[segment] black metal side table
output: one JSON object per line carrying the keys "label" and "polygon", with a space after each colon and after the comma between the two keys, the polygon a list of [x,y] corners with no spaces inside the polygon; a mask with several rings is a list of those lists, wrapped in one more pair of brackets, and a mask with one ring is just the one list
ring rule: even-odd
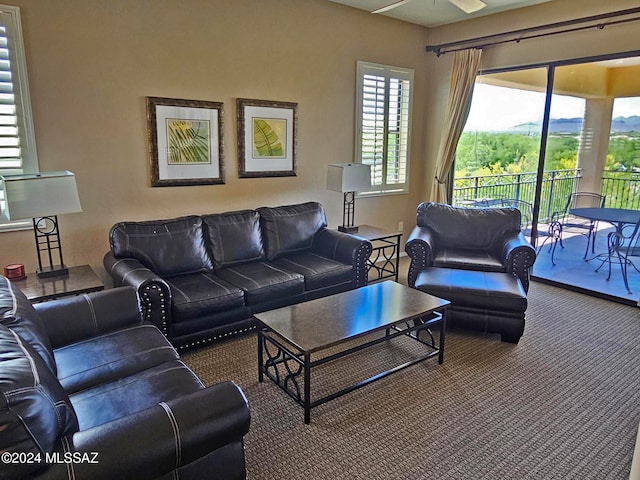
{"label": "black metal side table", "polygon": [[386,279],[394,279],[397,283],[399,272],[400,241],[403,234],[402,232],[392,232],[378,227],[367,225],[360,225],[358,231],[353,234],[366,239],[372,243],[373,247],[372,253],[367,262],[367,270],[369,277],[369,282],[375,282]]}
{"label": "black metal side table", "polygon": [[65,296],[70,296],[99,291],[104,289],[104,285],[89,265],[81,265],[83,266],[70,267],[68,274],[56,277],[40,278],[34,273],[29,273],[26,279],[12,281],[13,284],[19,288],[32,303],[41,302],[54,299]]}

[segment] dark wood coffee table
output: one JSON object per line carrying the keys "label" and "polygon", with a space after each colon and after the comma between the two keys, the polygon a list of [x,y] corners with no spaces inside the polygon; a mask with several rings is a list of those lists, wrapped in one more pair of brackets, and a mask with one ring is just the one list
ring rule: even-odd
{"label": "dark wood coffee table", "polygon": [[[304,408],[304,422],[309,424],[311,409],[386,376],[435,356],[441,365],[444,359],[446,308],[450,302],[391,281],[385,281],[342,293],[253,315],[259,321],[258,336],[258,375],[260,383],[267,376]],[[410,338],[424,345],[428,353],[384,371],[348,387],[315,400],[311,400],[311,370],[315,367],[384,342],[389,342],[398,337]],[[327,354],[328,349],[338,347],[350,341],[379,331],[380,335],[365,339],[361,343]],[[439,326],[438,345],[430,330],[434,326]]]}

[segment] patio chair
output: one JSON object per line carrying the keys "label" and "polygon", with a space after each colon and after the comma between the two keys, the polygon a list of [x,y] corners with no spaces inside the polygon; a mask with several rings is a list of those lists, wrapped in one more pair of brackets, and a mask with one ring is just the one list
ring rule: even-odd
{"label": "patio chair", "polygon": [[587,237],[587,245],[583,259],[587,257],[590,243],[592,253],[595,253],[595,240],[597,229],[597,221],[582,218],[571,215],[570,210],[574,208],[603,208],[606,200],[606,196],[600,194],[589,192],[573,192],[568,198],[564,209],[560,214],[553,213],[554,217],[552,221],[558,220],[562,227],[559,240],[561,247],[564,248],[562,237],[566,232],[577,232]]}
{"label": "patio chair", "polygon": [[640,220],[635,224],[627,224],[622,226],[621,230],[617,230],[608,234],[608,255],[603,260],[596,270],[597,271],[606,263],[608,263],[608,275],[607,280],[611,279],[611,264],[616,261],[620,264],[623,280],[628,293],[632,294],[628,281],[628,267],[630,266],[640,273],[640,271],[633,261],[631,257],[640,257]]}
{"label": "patio chair", "polygon": [[515,208],[520,211],[521,215],[521,228],[524,234],[529,236],[530,232],[529,230],[532,224],[533,212],[533,205],[530,203],[522,200],[516,199],[501,199],[501,207],[510,207]]}
{"label": "patio chair", "polygon": [[[553,221],[546,223],[539,223],[537,231],[537,239],[544,237],[544,240],[540,244],[536,241],[537,248],[536,253],[538,254],[549,241],[549,252],[551,255],[551,263],[555,266],[555,259],[554,259],[556,247],[561,238],[562,228],[561,224],[557,221]],[[502,199],[502,206],[515,208],[521,212],[521,228],[523,232],[530,237],[533,218],[533,206],[531,203],[517,199]]]}

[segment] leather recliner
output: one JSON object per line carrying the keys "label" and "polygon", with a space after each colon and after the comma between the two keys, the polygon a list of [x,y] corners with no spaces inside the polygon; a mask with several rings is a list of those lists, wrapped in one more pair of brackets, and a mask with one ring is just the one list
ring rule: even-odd
{"label": "leather recliner", "polygon": [[517,343],[524,330],[524,317],[527,306],[527,293],[529,286],[529,271],[536,259],[535,249],[528,243],[520,228],[521,219],[520,212],[514,208],[459,208],[432,202],[420,203],[417,209],[417,224],[409,236],[405,249],[411,260],[408,273],[408,284],[412,287],[451,301],[447,316],[447,324],[493,333],[500,333],[503,341]]}
{"label": "leather recliner", "polygon": [[246,475],[243,439],[249,429],[250,415],[246,399],[240,388],[231,382],[222,382],[206,388],[197,376],[180,359],[176,351],[155,326],[142,322],[134,288],[125,287],[51,301],[32,306],[25,296],[4,277],[0,276],[0,450],[5,456],[0,464],[0,478],[8,480],[29,479],[198,479],[210,474],[220,479],[245,479]]}

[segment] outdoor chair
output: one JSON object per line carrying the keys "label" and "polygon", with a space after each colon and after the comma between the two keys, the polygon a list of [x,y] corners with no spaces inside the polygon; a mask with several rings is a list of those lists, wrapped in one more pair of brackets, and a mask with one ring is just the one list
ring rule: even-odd
{"label": "outdoor chair", "polygon": [[632,257],[640,257],[640,220],[635,224],[627,224],[623,226],[620,231],[616,230],[608,234],[608,253],[596,270],[597,272],[606,262],[608,265],[608,275],[607,280],[611,279],[612,262],[616,262],[620,264],[623,281],[628,292],[632,293],[628,281],[628,267],[630,266],[640,273],[640,271],[633,261]]}
{"label": "outdoor chair", "polygon": [[[556,265],[554,259],[556,247],[561,237],[562,227],[558,221],[553,220],[547,223],[538,223],[536,245],[538,254],[549,241],[549,252],[551,256],[552,265]],[[531,203],[517,199],[502,199],[502,206],[515,208],[521,212],[521,228],[524,234],[531,238],[533,218],[533,206]],[[538,242],[541,238],[545,238],[539,245]]]}
{"label": "outdoor chair", "polygon": [[530,235],[530,229],[532,225],[533,211],[533,205],[530,203],[522,200],[516,199],[501,199],[501,207],[510,207],[515,208],[520,211],[521,215],[521,228],[525,235]]}
{"label": "outdoor chair", "polygon": [[587,245],[583,259],[588,255],[589,247],[590,243],[592,253],[595,253],[595,240],[597,229],[597,221],[582,218],[571,215],[570,210],[574,208],[603,208],[606,200],[606,196],[600,194],[588,192],[573,192],[568,198],[563,211],[557,214],[555,212],[552,221],[560,221],[561,227],[559,242],[562,248],[564,248],[562,237],[565,233],[576,232],[586,236],[587,238]]}

